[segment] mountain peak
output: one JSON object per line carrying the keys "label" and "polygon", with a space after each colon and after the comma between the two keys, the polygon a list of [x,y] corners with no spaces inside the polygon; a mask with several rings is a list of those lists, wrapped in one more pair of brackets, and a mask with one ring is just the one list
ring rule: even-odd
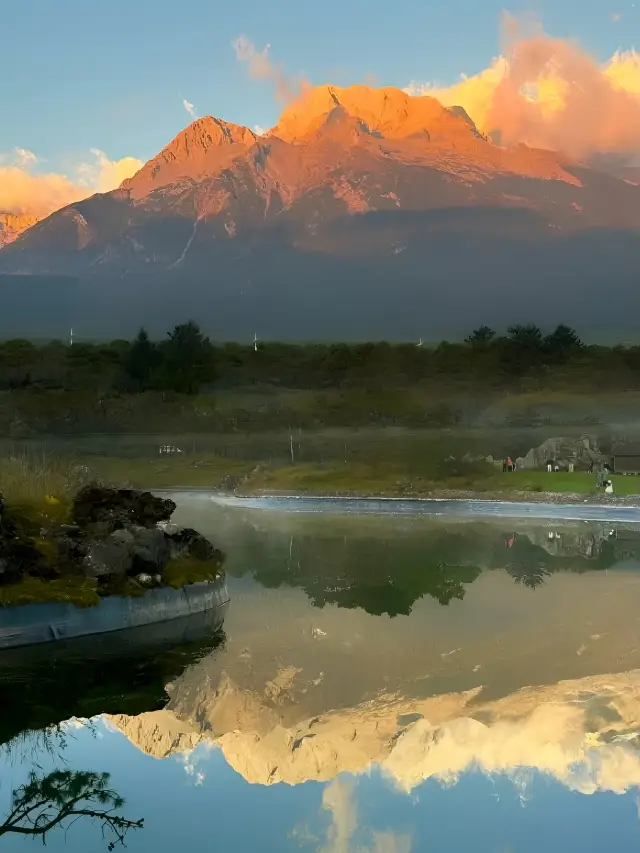
{"label": "mountain peak", "polygon": [[391,139],[401,139],[426,133],[430,138],[478,135],[476,128],[463,110],[445,108],[434,98],[427,96],[412,96],[397,88],[391,87],[378,88],[361,85],[356,85],[345,88],[329,85],[325,85],[306,90],[302,97],[285,109],[277,125],[272,129],[271,134],[290,142],[298,142],[318,130],[324,123],[328,114],[337,107],[341,107],[349,115],[359,119],[375,134]]}
{"label": "mountain peak", "polygon": [[338,104],[325,115],[322,123],[312,136],[318,140],[330,140],[338,143],[347,149],[365,139],[379,134],[374,134],[364,120],[349,113],[344,106]]}
{"label": "mountain peak", "polygon": [[121,188],[130,191],[132,198],[141,198],[159,188],[183,179],[202,180],[217,174],[256,142],[258,136],[246,127],[234,124],[212,116],[207,116],[194,121],[183,130],[155,157],[151,160],[135,175],[122,183]]}

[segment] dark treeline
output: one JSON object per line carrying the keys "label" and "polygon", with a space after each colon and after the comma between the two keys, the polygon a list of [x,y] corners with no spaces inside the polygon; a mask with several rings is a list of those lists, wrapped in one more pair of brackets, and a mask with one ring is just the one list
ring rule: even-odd
{"label": "dark treeline", "polygon": [[640,347],[585,346],[571,328],[562,325],[546,336],[534,325],[513,326],[501,337],[487,327],[478,328],[461,343],[444,342],[436,346],[379,343],[315,345],[295,345],[278,343],[234,344],[213,345],[193,321],[176,326],[163,341],[153,342],[142,328],[134,341],[119,340],[100,344],[52,342],[38,346],[21,338],[0,343],[0,389],[45,389],[94,390],[100,393],[154,391],[192,394],[213,389],[266,385],[290,388],[361,388],[384,389],[390,382],[395,388],[433,381],[510,387],[531,378],[539,385],[571,385],[599,391],[616,388],[640,388]]}

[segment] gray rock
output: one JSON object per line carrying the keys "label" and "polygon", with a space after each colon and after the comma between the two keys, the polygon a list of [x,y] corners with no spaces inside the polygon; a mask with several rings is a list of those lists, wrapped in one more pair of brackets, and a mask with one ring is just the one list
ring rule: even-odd
{"label": "gray rock", "polygon": [[167,538],[162,530],[134,525],[114,531],[106,536],[99,536],[76,544],[84,571],[89,577],[99,577],[109,575],[128,574],[132,575],[147,574],[151,576],[161,574],[170,558],[171,550]]}
{"label": "gray rock", "polygon": [[132,548],[136,540],[134,533],[129,529],[123,528],[113,532],[110,538],[115,541],[121,542]]}
{"label": "gray rock", "polygon": [[98,578],[113,575],[123,575],[129,573],[133,567],[133,556],[130,544],[121,539],[110,536],[103,539],[90,540],[84,543],[82,561],[82,566],[86,575],[92,578]]}
{"label": "gray rock", "polygon": [[168,538],[162,530],[155,528],[148,528],[135,526],[123,531],[132,537],[131,548],[134,571],[155,574],[161,574],[171,556],[171,547]]}
{"label": "gray rock", "polygon": [[211,560],[223,562],[223,553],[216,549],[208,539],[194,529],[188,528],[184,528],[176,532],[166,536],[169,543],[171,558],[190,557],[197,560]]}
{"label": "gray rock", "polygon": [[159,521],[168,521],[176,507],[174,501],[157,497],[150,493],[131,489],[118,489],[94,483],[81,488],[73,501],[72,514],[75,523],[85,529],[89,529],[93,532],[107,533],[132,524],[152,528]]}
{"label": "gray rock", "polygon": [[594,435],[584,435],[580,437],[553,437],[546,440],[539,446],[530,450],[524,457],[520,457],[516,460],[517,468],[521,470],[543,470],[548,460],[555,460],[563,469],[567,469],[571,461],[578,467],[587,467],[591,461],[595,463],[604,461],[606,458],[600,451],[598,440]]}

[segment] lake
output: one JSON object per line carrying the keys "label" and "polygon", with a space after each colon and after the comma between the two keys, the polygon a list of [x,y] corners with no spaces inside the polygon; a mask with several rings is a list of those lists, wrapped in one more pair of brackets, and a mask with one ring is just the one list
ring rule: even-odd
{"label": "lake", "polygon": [[430,851],[510,852],[630,851],[640,844],[640,525],[611,522],[428,516],[293,513],[217,505],[199,495],[180,495],[174,519],[204,532],[228,554],[226,567],[231,603],[222,633],[212,633],[205,618],[138,633],[124,645],[114,635],[76,645],[52,645],[0,656],[0,852],[29,850],[44,837],[48,851],[96,852],[123,841],[129,851],[391,853]]}

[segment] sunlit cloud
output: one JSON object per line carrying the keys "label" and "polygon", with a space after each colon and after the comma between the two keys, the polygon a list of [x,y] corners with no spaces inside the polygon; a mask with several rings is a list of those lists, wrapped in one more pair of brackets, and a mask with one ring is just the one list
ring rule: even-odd
{"label": "sunlit cloud", "polygon": [[0,156],[0,212],[44,216],[66,205],[98,192],[106,192],[116,188],[127,178],[136,173],[143,165],[142,161],[132,157],[125,157],[119,160],[111,160],[99,149],[91,149],[92,159],[79,163],[69,175],[35,170],[40,161],[36,153],[17,147],[11,154]]}
{"label": "sunlit cloud", "polygon": [[523,34],[520,22],[507,15],[503,22],[504,52],[485,69],[450,86],[444,87],[431,83],[412,82],[405,90],[411,94],[433,96],[446,106],[461,105],[480,129],[501,144],[525,143],[532,146],[559,150],[578,156],[596,152],[630,153],[640,151],[640,55],[634,51],[617,53],[603,66],[573,42],[548,36],[537,25],[530,35]]}
{"label": "sunlit cloud", "polygon": [[277,100],[284,103],[288,103],[296,99],[309,85],[304,79],[292,77],[286,74],[281,63],[274,63],[269,56],[270,45],[266,45],[262,50],[258,50],[252,42],[245,35],[241,35],[231,43],[238,61],[246,64],[250,77],[257,80],[263,80],[271,82],[274,87]]}

